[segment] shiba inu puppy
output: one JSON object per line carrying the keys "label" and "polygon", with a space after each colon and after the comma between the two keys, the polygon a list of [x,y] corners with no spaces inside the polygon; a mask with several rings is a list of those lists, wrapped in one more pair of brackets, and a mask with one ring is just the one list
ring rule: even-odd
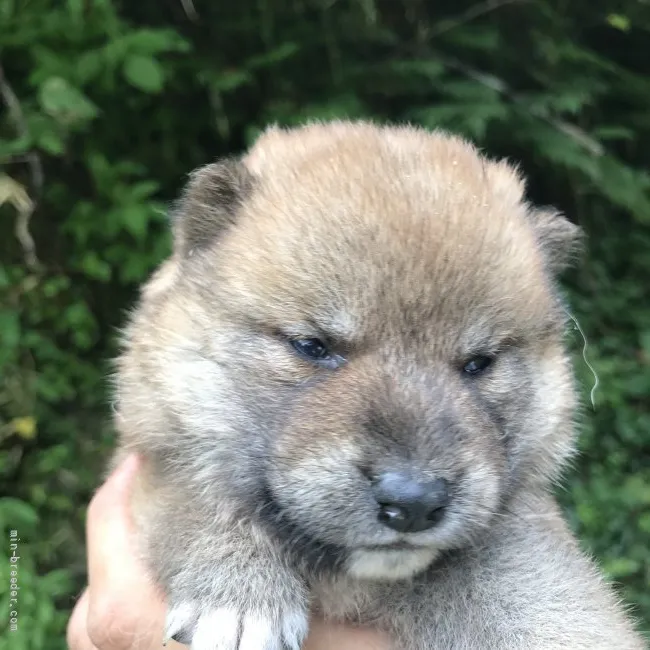
{"label": "shiba inu puppy", "polygon": [[144,468],[134,502],[145,560],[168,596],[167,634],[200,650],[298,650],[306,634],[309,614],[382,627],[394,640],[396,650],[545,649],[633,650],[644,647],[611,591],[574,540],[552,496],[552,485],[573,449],[575,396],[563,337],[566,315],[555,279],[575,251],[579,230],[558,213],[526,203],[522,178],[508,163],[489,160],[462,138],[411,128],[335,121],[287,130],[269,128],[247,154],[195,170],[174,215],[174,253],[146,285],[126,331],[116,379],[116,411],[122,451],[138,451]]}

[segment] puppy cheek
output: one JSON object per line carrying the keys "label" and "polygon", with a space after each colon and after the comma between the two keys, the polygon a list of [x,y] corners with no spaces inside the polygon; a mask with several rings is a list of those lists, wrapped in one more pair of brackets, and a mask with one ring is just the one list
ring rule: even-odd
{"label": "puppy cheek", "polygon": [[315,536],[339,544],[348,541],[364,530],[364,524],[370,523],[374,512],[366,480],[357,468],[358,454],[354,445],[348,442],[335,445],[326,450],[320,449],[300,450],[300,455],[293,454],[288,458],[286,454],[276,458],[270,478],[277,501],[286,512]]}
{"label": "puppy cheek", "polygon": [[498,510],[503,497],[504,488],[507,482],[507,471],[505,462],[499,462],[495,458],[493,462],[478,462],[472,467],[471,478],[466,482],[465,489],[466,499],[473,507],[476,512],[477,519],[487,519]]}
{"label": "puppy cheek", "polygon": [[462,539],[473,539],[491,525],[495,515],[501,507],[510,482],[507,452],[503,443],[497,440],[498,434],[494,430],[491,443],[484,437],[482,442],[487,443],[480,446],[475,446],[458,455],[462,460],[461,473],[455,487],[455,493],[453,497],[447,522],[450,527],[444,532],[451,537]]}

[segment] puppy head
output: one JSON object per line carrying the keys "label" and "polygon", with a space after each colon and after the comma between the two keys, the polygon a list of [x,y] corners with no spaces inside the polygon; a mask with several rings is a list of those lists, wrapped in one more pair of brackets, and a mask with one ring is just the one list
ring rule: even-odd
{"label": "puppy head", "polygon": [[[515,490],[546,488],[571,450],[573,393],[563,342],[564,313],[553,280],[573,251],[578,230],[555,212],[535,210],[524,202],[522,180],[508,164],[486,160],[470,144],[452,136],[405,127],[379,127],[368,124],[333,123],[266,132],[243,159],[209,166],[194,174],[175,217],[176,256],[152,283],[130,328],[130,348],[123,358],[119,398],[120,415],[150,429],[146,450],[168,460],[166,468],[194,485],[204,501],[226,499],[263,520],[300,555],[317,564],[332,563],[359,577],[397,580],[423,569],[442,551],[463,546],[478,538]],[[161,417],[172,426],[160,434]]]}

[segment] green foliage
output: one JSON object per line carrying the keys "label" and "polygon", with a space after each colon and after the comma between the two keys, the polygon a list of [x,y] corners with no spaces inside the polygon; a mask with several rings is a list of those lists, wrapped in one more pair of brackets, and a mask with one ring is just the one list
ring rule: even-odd
{"label": "green foliage", "polygon": [[[522,161],[534,200],[559,206],[586,229],[590,241],[583,265],[566,279],[572,306],[588,341],[587,353],[600,378],[595,411],[587,404],[592,378],[581,357],[582,339],[575,333],[576,364],[586,403],[581,441],[582,453],[561,494],[574,527],[647,624],[650,620],[650,181],[649,63],[647,53],[650,6],[641,0],[624,0],[616,4],[544,1],[482,3],[415,0],[267,0],[233,3],[195,2],[197,16],[184,13],[191,3],[106,0],[0,0],[1,101],[0,137],[0,493],[13,495],[0,501],[0,521],[5,541],[13,528],[21,538],[19,631],[0,637],[0,649],[63,650],[65,621],[84,579],[83,514],[92,489],[98,483],[112,439],[107,381],[117,331],[139,284],[170,249],[165,210],[192,167],[245,147],[268,122],[293,124],[314,118],[371,116],[378,120],[407,120],[468,135],[492,153]],[[38,260],[31,257],[27,230],[34,238]],[[7,585],[7,566],[0,567],[0,580]],[[0,609],[9,609],[0,589]]]}

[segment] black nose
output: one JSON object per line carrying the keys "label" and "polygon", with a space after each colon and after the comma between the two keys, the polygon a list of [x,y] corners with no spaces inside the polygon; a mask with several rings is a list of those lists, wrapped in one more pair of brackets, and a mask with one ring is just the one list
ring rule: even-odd
{"label": "black nose", "polygon": [[447,482],[442,479],[426,482],[422,482],[415,480],[408,475],[400,473],[386,473],[379,476],[373,486],[375,498],[380,507],[378,518],[381,523],[398,532],[416,532],[426,530],[436,525],[442,517],[444,510],[450,500]]}

